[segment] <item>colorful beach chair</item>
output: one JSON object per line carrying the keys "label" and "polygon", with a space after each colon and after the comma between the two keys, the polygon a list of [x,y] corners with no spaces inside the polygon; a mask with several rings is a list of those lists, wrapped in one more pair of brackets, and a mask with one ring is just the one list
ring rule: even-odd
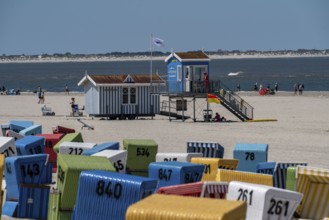
{"label": "colorful beach chair", "polygon": [[171,161],[189,162],[191,162],[191,159],[194,157],[203,157],[203,154],[201,153],[157,153],[156,156],[156,162]]}
{"label": "colorful beach chair", "polygon": [[157,193],[161,194],[174,195],[185,196],[200,197],[202,190],[202,189],[204,182],[199,181],[199,182],[190,183],[184,184],[173,185],[169,186],[161,187],[157,190]]}
{"label": "colorful beach chair", "polygon": [[0,153],[4,155],[5,157],[16,156],[17,154],[16,146],[15,141],[16,140],[12,137],[0,137]]}
{"label": "colorful beach chair", "polygon": [[41,134],[42,132],[42,126],[40,125],[32,125],[20,131],[19,134],[25,136],[32,135]]}
{"label": "colorful beach chair", "polygon": [[241,201],[235,201],[219,200],[204,198],[200,198],[180,196],[170,195],[154,194],[132,205],[127,209],[126,216],[126,220],[132,220],[147,219],[158,220],[162,219],[179,220],[183,219],[196,220],[206,219],[209,220],[241,220],[246,218],[246,203]]}
{"label": "colorful beach chair", "polygon": [[268,145],[266,144],[253,144],[240,143],[236,144],[233,151],[233,155],[234,159],[238,159],[239,160],[239,164],[238,165],[237,170],[242,171],[252,172],[256,172],[258,163],[263,162],[267,162],[268,154]]}
{"label": "colorful beach chair", "polygon": [[219,158],[218,167],[218,169],[225,169],[232,170],[236,170],[239,162],[239,160],[235,159],[227,159]]}
{"label": "colorful beach chair", "polygon": [[192,158],[191,161],[191,163],[201,164],[204,165],[204,170],[202,176],[202,181],[215,181],[216,179],[217,172],[219,165],[219,158]]}
{"label": "colorful beach chair", "polygon": [[273,180],[272,175],[262,174],[247,172],[238,171],[232,170],[218,169],[217,175],[216,177],[216,181],[222,182],[226,182],[237,181],[249,183],[260,184],[269,186],[273,186]]}
{"label": "colorful beach chair", "polygon": [[83,155],[89,156],[93,154],[95,154],[104,150],[119,150],[120,146],[119,142],[104,142],[106,143],[99,144],[92,148],[88,150],[85,150],[83,153]]}
{"label": "colorful beach chair", "polygon": [[294,192],[274,187],[271,187],[263,185],[232,181],[229,184],[229,188],[226,199],[229,200],[240,200],[246,202],[247,206],[247,220],[266,219],[273,219],[287,220],[291,219],[303,196],[301,193]]}
{"label": "colorful beach chair", "polygon": [[274,182],[274,186],[279,188],[286,189],[287,173],[287,169],[290,167],[303,166],[307,166],[307,163],[282,163],[280,162],[276,164],[275,171],[273,177]]}
{"label": "colorful beach chair", "polygon": [[158,184],[157,188],[165,186],[175,185],[180,184],[196,182],[201,181],[204,169],[205,166],[200,164],[196,164],[185,162],[154,162],[149,164],[149,178],[153,178],[158,180]]}
{"label": "colorful beach chair", "polygon": [[19,156],[24,155],[43,154],[45,150],[45,141],[44,137],[39,136],[35,136],[29,135],[31,136],[26,136],[23,138],[16,141],[16,145],[17,155]]}
{"label": "colorful beach chair", "polygon": [[203,155],[203,157],[218,158],[223,158],[224,156],[224,147],[219,144],[220,143],[212,142],[194,141],[188,141],[187,144],[187,153],[202,153]]}
{"label": "colorful beach chair", "polygon": [[329,169],[311,167],[305,166],[297,166],[297,173],[296,171],[297,179],[297,192],[304,194],[303,200],[302,200],[301,204],[296,211],[301,218],[314,219],[322,219],[329,216]]}
{"label": "colorful beach chair", "polygon": [[77,142],[63,142],[59,144],[59,154],[64,154],[79,155],[83,155],[83,152],[89,150],[93,148],[98,144],[94,143],[78,142]]}
{"label": "colorful beach chair", "polygon": [[68,133],[63,137],[62,137],[60,141],[56,143],[56,144],[53,149],[54,149],[54,151],[58,153],[59,151],[59,147],[61,143],[66,142],[83,142],[83,139],[81,133]]}
{"label": "colorful beach chair", "polygon": [[155,162],[157,151],[158,153],[158,145],[154,140],[148,139],[124,139],[123,142],[123,146],[124,150],[127,150],[127,164],[126,173],[140,176],[144,176],[146,177],[148,176],[149,164],[153,162]]}
{"label": "colorful beach chair", "polygon": [[228,182],[223,182],[209,181],[205,181],[202,187],[202,191],[200,197],[209,198],[221,199],[225,199],[228,191]]}
{"label": "colorful beach chair", "polygon": [[109,161],[115,167],[116,171],[117,172],[121,173],[125,173],[126,171],[127,152],[126,150],[103,150],[103,151],[93,154],[90,156],[106,157]]}
{"label": "colorful beach chair", "polygon": [[150,178],[136,176],[104,171],[94,170],[92,171],[83,171],[80,176],[76,201],[74,212],[74,219],[81,220],[92,220],[90,219],[105,220],[111,219],[120,220],[124,220],[126,211],[129,206],[154,193],[157,184],[157,180]]}
{"label": "colorful beach chair", "polygon": [[72,212],[76,201],[77,193],[78,189],[77,188],[78,183],[80,174],[82,171],[93,170],[100,170],[111,171],[115,172],[115,169],[109,161],[104,157],[94,157],[78,155],[58,154],[58,168],[57,172],[58,178],[57,186],[59,190],[60,196],[60,210],[66,210]]}
{"label": "colorful beach chair", "polygon": [[54,146],[64,137],[64,134],[38,134],[35,136],[40,136],[44,138],[45,140],[45,147],[44,152],[49,155],[49,160],[48,162],[52,164],[53,169],[53,173],[57,171],[57,154],[54,150]]}

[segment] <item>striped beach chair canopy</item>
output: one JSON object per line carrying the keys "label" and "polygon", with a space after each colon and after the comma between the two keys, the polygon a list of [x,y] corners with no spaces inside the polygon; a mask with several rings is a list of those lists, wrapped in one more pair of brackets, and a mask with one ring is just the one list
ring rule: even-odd
{"label": "striped beach chair canopy", "polygon": [[187,144],[187,151],[188,153],[195,152],[202,153],[203,155],[203,157],[218,158],[223,158],[224,154],[224,147],[219,144],[220,143],[205,141],[188,141]]}
{"label": "striped beach chair canopy", "polygon": [[228,191],[228,182],[223,182],[209,181],[205,181],[203,185],[201,195],[200,197],[208,198],[225,199],[226,195]]}
{"label": "striped beach chair canopy", "polygon": [[301,218],[314,219],[322,219],[329,216],[329,169],[319,168],[304,166],[298,166],[296,174],[297,176],[297,192],[303,193],[304,195],[302,202],[297,211]]}
{"label": "striped beach chair canopy", "polygon": [[307,163],[295,162],[297,163],[288,163],[278,162],[276,165],[273,177],[274,185],[274,186],[279,188],[286,189],[287,171],[288,168],[290,167],[303,166],[307,166]]}
{"label": "striped beach chair canopy", "polygon": [[200,181],[200,182],[191,183],[185,184],[174,185],[170,186],[162,187],[158,189],[157,193],[162,194],[172,195],[189,196],[196,197],[200,197],[202,189],[204,183]]}

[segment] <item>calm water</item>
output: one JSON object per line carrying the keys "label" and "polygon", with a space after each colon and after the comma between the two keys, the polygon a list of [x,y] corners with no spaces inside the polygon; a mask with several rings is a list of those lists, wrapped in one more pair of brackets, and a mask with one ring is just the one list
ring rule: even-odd
{"label": "calm water", "polygon": [[[273,87],[276,81],[279,85],[279,90],[292,91],[294,83],[304,83],[306,91],[329,91],[329,57],[315,58],[276,58],[254,59],[231,59],[211,60],[210,65],[210,80],[221,80],[228,86],[234,90],[239,83],[242,90],[248,91],[253,89],[253,85],[257,82],[266,86],[269,84]],[[20,63],[0,64],[0,85],[4,86],[8,89],[15,89],[19,88],[24,91],[29,90],[36,90],[39,85],[48,91],[59,92],[63,92],[66,83],[72,91],[83,91],[77,84],[82,78],[86,71],[90,74],[137,74],[142,73],[147,75],[150,71],[150,61],[117,61],[115,62],[77,62],[55,63]],[[163,61],[153,61],[153,73],[157,72],[161,75],[165,75],[167,71],[166,63]],[[228,76],[229,73],[235,73],[242,72],[236,76]]]}

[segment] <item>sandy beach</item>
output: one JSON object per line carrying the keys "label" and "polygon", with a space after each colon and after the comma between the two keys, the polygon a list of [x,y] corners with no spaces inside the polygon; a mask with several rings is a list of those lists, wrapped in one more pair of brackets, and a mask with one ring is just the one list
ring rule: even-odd
{"label": "sandy beach", "polygon": [[[85,142],[100,143],[111,141],[119,141],[122,149],[122,140],[126,138],[149,139],[155,140],[159,144],[158,152],[186,152],[186,142],[191,140],[204,141],[214,141],[220,143],[225,149],[224,158],[232,158],[234,145],[238,143],[264,143],[269,144],[268,161],[293,162],[307,162],[310,166],[317,167],[329,168],[328,158],[329,150],[329,92],[309,92],[302,95],[296,95],[286,92],[279,92],[275,95],[267,96],[262,96],[252,92],[239,92],[240,96],[254,107],[254,119],[278,119],[274,122],[242,122],[219,104],[209,104],[214,112],[218,112],[233,122],[227,123],[196,123],[191,120],[183,121],[169,121],[167,117],[158,115],[153,118],[141,118],[137,120],[103,120],[85,115],[80,118],[96,129],[92,130],[81,129],[81,124],[77,121],[77,117],[70,117],[70,98],[75,97],[79,106],[84,106],[84,96],[80,93],[67,95],[60,93],[46,93],[45,98],[45,105],[52,108],[56,116],[42,116],[41,108],[44,104],[37,104],[37,96],[31,93],[14,96],[1,95],[0,124],[7,123],[11,120],[32,120],[36,124],[42,125],[43,133],[52,133],[52,127],[59,125],[76,129],[77,132],[81,132]],[[3,216],[2,219],[12,219]]]}
{"label": "sandy beach", "polygon": [[302,95],[294,95],[285,91],[271,96],[261,96],[252,92],[240,92],[241,97],[254,107],[254,119],[277,119],[277,122],[241,122],[221,105],[212,103],[210,107],[214,112],[218,112],[233,123],[195,123],[191,120],[183,121],[169,121],[167,117],[158,115],[152,119],[148,117],[135,120],[103,120],[85,115],[81,118],[88,124],[95,127],[95,130],[80,129],[82,125],[78,122],[76,117],[69,117],[70,111],[70,98],[74,97],[81,108],[84,104],[83,94],[79,93],[67,95],[60,93],[46,93],[45,105],[51,107],[57,116],[42,116],[41,108],[43,104],[37,104],[37,98],[35,94],[24,94],[16,96],[0,96],[2,105],[0,109],[0,123],[7,123],[11,120],[32,120],[36,124],[42,125],[43,133],[52,133],[52,127],[59,125],[72,128],[81,133],[85,142],[98,143],[113,141],[118,141],[121,145],[124,138],[153,139],[159,144],[159,152],[186,152],[186,142],[190,140],[205,141],[214,141],[220,143],[225,149],[224,158],[232,158],[234,145],[238,143],[265,143],[269,145],[268,161],[297,162],[307,162],[311,166],[329,168],[328,158],[329,148],[329,93],[323,92],[307,92]]}

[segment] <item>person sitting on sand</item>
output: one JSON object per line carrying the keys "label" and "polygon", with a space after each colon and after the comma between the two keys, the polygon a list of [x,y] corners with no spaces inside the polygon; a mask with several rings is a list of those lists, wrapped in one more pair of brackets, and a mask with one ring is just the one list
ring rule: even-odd
{"label": "person sitting on sand", "polygon": [[215,117],[213,119],[214,122],[219,122],[226,121],[226,118],[224,117],[220,117],[219,113],[217,112],[216,111]]}

